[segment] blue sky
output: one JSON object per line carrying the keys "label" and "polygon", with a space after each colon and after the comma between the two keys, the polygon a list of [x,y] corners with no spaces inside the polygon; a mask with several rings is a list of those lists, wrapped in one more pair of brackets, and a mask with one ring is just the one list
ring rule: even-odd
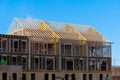
{"label": "blue sky", "polygon": [[60,22],[69,23],[86,25],[90,25],[97,29],[97,30],[114,43],[112,46],[112,53],[113,65],[119,65],[120,67],[120,35],[119,37],[120,31],[120,0],[0,0],[0,32],[1,34],[5,34],[7,31],[10,25],[10,24],[14,17],[23,18],[27,18],[29,17],[37,19],[44,20]]}

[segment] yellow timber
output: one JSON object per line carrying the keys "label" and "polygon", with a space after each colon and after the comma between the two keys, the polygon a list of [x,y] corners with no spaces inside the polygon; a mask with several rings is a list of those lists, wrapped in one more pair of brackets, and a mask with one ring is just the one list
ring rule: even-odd
{"label": "yellow timber", "polygon": [[52,31],[52,38],[57,38],[55,39],[54,40],[54,41],[59,42],[60,37],[47,25],[44,21],[41,21],[39,25],[38,24],[37,29],[41,30],[45,30]]}
{"label": "yellow timber", "polygon": [[84,44],[86,44],[87,39],[83,36],[70,25],[68,24],[67,23],[64,29],[66,31],[77,33],[79,35],[78,38],[78,39],[82,41],[81,43]]}

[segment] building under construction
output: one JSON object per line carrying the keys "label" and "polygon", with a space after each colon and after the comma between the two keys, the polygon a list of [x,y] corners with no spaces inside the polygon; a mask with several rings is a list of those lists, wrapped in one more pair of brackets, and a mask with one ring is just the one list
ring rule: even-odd
{"label": "building under construction", "polygon": [[112,80],[120,80],[120,66],[112,66]]}
{"label": "building under construction", "polygon": [[91,26],[80,25],[74,24],[61,23],[57,22],[52,22],[40,20],[30,19],[24,19],[14,18],[6,35],[1,34],[0,37],[0,80],[106,80],[111,80],[111,42],[108,40]]}

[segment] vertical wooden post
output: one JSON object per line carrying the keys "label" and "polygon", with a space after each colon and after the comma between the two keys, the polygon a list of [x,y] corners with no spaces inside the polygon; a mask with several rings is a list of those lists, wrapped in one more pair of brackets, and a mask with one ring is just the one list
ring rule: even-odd
{"label": "vertical wooden post", "polygon": [[108,59],[106,59],[106,71],[109,71],[108,68],[110,65],[108,63]]}
{"label": "vertical wooden post", "polygon": [[48,51],[48,43],[46,43],[46,54],[48,55],[49,54]]}
{"label": "vertical wooden post", "polygon": [[19,45],[20,39],[18,39],[18,52],[17,52],[18,54],[20,50],[19,49],[20,43]]}
{"label": "vertical wooden post", "polygon": [[63,47],[64,53],[61,53],[65,56],[66,56],[65,49],[65,44],[63,44],[64,49]]}
{"label": "vertical wooden post", "polygon": [[8,39],[6,37],[6,51],[4,52],[8,52],[8,48],[9,44],[8,43]]}
{"label": "vertical wooden post", "polygon": [[74,59],[75,58],[72,59],[73,63],[73,70],[75,69],[74,66],[75,68],[74,64],[75,66]]}
{"label": "vertical wooden post", "polygon": [[2,37],[0,40],[0,44],[1,48],[0,46],[0,52],[2,52]]}
{"label": "vertical wooden post", "polygon": [[30,49],[31,51],[30,46],[31,48],[30,43],[30,39],[28,39],[29,45],[28,49],[29,47],[28,51],[29,49],[28,58],[28,68],[30,71],[31,67],[31,56]]}
{"label": "vertical wooden post", "polygon": [[97,65],[96,67],[97,63],[97,60],[95,58],[94,69],[96,72],[97,68],[96,70]]}
{"label": "vertical wooden post", "polygon": [[9,49],[8,47],[8,52],[12,52],[10,51],[11,47],[11,35],[9,38],[8,44],[9,42],[9,47],[8,45]]}
{"label": "vertical wooden post", "polygon": [[57,49],[56,50],[57,47],[56,37],[54,40],[55,42],[54,47],[55,45],[54,49],[55,51],[54,55],[58,54],[57,53],[57,50],[56,52]]}
{"label": "vertical wooden post", "polygon": [[62,60],[61,55],[61,42],[59,40],[59,61],[58,59],[59,63],[58,61],[59,65],[59,69],[61,72],[61,63],[62,65],[61,60],[62,62],[61,58]]}
{"label": "vertical wooden post", "polygon": [[47,70],[47,57],[45,55],[45,70]]}
{"label": "vertical wooden post", "polygon": [[15,52],[14,45],[14,38],[13,41],[13,54]]}
{"label": "vertical wooden post", "polygon": [[55,70],[55,56],[53,59],[53,70]]}
{"label": "vertical wooden post", "polygon": [[109,49],[110,53],[110,56],[108,57],[111,57],[111,51],[112,53],[111,46],[111,42],[110,45],[110,51]]}
{"label": "vertical wooden post", "polygon": [[73,56],[73,44],[71,44],[71,55],[69,56]]}
{"label": "vertical wooden post", "polygon": [[86,46],[85,50],[86,49],[85,53],[86,51],[86,71],[88,71],[88,44],[84,45]]}

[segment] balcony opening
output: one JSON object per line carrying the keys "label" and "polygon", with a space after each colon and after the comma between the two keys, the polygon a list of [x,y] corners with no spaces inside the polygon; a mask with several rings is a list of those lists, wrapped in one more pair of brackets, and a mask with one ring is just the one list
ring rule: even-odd
{"label": "balcony opening", "polygon": [[35,58],[35,69],[38,69],[38,58]]}
{"label": "balcony opening", "polygon": [[17,59],[16,57],[12,57],[12,61],[13,65],[16,65]]}
{"label": "balcony opening", "polygon": [[102,71],[106,71],[106,61],[102,61],[101,68]]}
{"label": "balcony opening", "polygon": [[6,65],[7,63],[7,56],[3,56],[1,62],[2,65]]}
{"label": "balcony opening", "polygon": [[22,52],[25,52],[26,48],[26,41],[22,41]]}
{"label": "balcony opening", "polygon": [[73,70],[73,60],[67,60],[67,70]]}
{"label": "balcony opening", "polygon": [[48,58],[46,63],[47,65],[47,70],[53,70],[53,59],[49,58]]}
{"label": "balcony opening", "polygon": [[65,55],[67,56],[71,56],[72,54],[72,53],[71,50],[72,52],[71,48],[72,48],[70,44],[65,44]]}
{"label": "balcony opening", "polygon": [[14,52],[18,52],[18,47],[19,49],[18,43],[19,45],[18,41],[14,41]]}
{"label": "balcony opening", "polygon": [[48,44],[48,54],[53,55],[55,55],[55,49],[56,45],[54,44]]}

